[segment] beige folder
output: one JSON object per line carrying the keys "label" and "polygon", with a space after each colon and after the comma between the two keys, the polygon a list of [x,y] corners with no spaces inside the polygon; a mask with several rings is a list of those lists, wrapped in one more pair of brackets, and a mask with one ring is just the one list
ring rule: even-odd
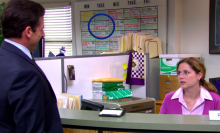
{"label": "beige folder", "polygon": [[134,33],[128,33],[127,36],[127,46],[128,50],[132,50],[132,45],[133,41],[132,43],[133,38],[132,40],[133,34]]}
{"label": "beige folder", "polygon": [[139,52],[145,53],[146,52],[145,49],[145,42],[150,40],[154,39],[154,37],[147,35],[142,36],[144,35],[140,36],[140,43],[139,48]]}
{"label": "beige folder", "polygon": [[58,108],[62,108],[63,106],[63,100],[59,98],[57,98],[57,106]]}
{"label": "beige folder", "polygon": [[137,52],[140,52],[140,37],[143,35],[137,35],[136,38],[136,42]]}
{"label": "beige folder", "polygon": [[146,41],[145,44],[145,52],[148,53],[149,53],[149,58],[154,58],[158,56],[160,55],[158,54],[162,54],[162,50],[161,39],[159,38],[154,38],[156,39]]}
{"label": "beige folder", "polygon": [[124,50],[125,48],[124,52],[127,52],[128,50],[127,37],[128,36],[124,36]]}
{"label": "beige folder", "polygon": [[[67,96],[72,102],[73,103],[69,105],[68,108],[71,109],[80,110],[81,106],[81,96],[79,95],[75,95],[64,93],[63,93],[60,95]],[[69,103],[71,103],[70,101]]]}
{"label": "beige folder", "polygon": [[[59,102],[59,106],[62,108],[67,108],[68,106],[68,97],[66,96],[60,95],[56,95],[57,100],[60,102],[62,100],[62,106],[60,106],[60,104]],[[60,99],[59,101],[60,98],[61,100]]]}
{"label": "beige folder", "polygon": [[137,51],[136,42],[136,35],[137,37],[138,33],[133,33],[133,38],[132,36],[133,42],[132,50],[133,49],[135,51]]}
{"label": "beige folder", "polygon": [[139,52],[140,46],[140,37],[146,34],[144,33],[137,33],[136,38],[136,51]]}
{"label": "beige folder", "polygon": [[124,45],[124,36],[120,38],[120,52],[125,52]]}

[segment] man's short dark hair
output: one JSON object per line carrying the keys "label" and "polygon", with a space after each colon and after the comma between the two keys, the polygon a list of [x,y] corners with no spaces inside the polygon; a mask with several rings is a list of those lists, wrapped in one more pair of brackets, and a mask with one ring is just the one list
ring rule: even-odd
{"label": "man's short dark hair", "polygon": [[28,25],[29,26],[30,26],[34,32],[36,31],[36,27],[39,25],[39,21],[40,17],[44,16],[45,10],[41,5],[35,2],[28,0],[10,0],[6,5],[3,10],[1,14],[2,31],[3,33],[4,38],[21,38],[22,33]]}

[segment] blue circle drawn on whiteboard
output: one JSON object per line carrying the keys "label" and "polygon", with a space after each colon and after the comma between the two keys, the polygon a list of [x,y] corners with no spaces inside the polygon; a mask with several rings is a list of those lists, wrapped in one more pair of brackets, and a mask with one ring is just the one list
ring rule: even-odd
{"label": "blue circle drawn on whiteboard", "polygon": [[[94,15],[89,21],[88,24],[88,30],[89,32],[94,38],[99,39],[107,39],[108,38],[114,33],[115,29],[115,23],[113,19],[113,18],[106,14],[101,13],[99,14]],[[112,31],[108,36],[104,37],[98,37],[93,34],[90,29],[90,24],[93,18],[98,17],[96,16],[100,16],[103,15],[111,19],[111,20],[113,24],[113,30]]]}

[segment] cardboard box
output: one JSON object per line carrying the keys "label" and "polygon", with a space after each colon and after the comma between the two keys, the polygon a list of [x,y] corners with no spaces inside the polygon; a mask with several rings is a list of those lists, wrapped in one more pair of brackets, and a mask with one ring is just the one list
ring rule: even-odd
{"label": "cardboard box", "polygon": [[162,100],[164,99],[166,94],[170,92],[174,91],[180,88],[180,85],[178,80],[178,76],[174,75],[160,75],[159,78],[159,99]]}
{"label": "cardboard box", "polygon": [[177,65],[180,60],[185,58],[192,57],[196,57],[200,59],[201,59],[201,54],[161,54],[159,55],[160,61],[160,75],[177,75],[176,68]]}

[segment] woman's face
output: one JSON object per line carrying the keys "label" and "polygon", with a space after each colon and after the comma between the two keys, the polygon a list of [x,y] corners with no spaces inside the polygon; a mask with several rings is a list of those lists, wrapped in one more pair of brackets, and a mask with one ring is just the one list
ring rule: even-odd
{"label": "woman's face", "polygon": [[186,89],[189,88],[199,87],[199,81],[202,77],[202,73],[200,71],[197,75],[196,73],[190,66],[190,65],[184,62],[185,63],[181,63],[179,66],[178,71],[177,73],[179,82],[182,88]]}

